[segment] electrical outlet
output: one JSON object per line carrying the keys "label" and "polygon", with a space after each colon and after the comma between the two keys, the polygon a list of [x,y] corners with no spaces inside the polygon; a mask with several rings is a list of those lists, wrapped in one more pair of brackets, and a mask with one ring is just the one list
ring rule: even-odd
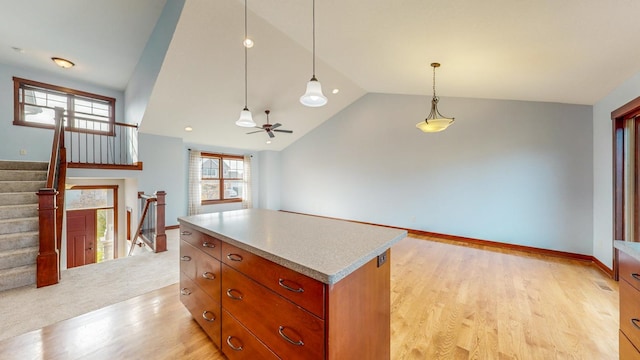
{"label": "electrical outlet", "polygon": [[19,155],[23,155],[23,156],[27,154],[27,150],[25,149],[20,149],[19,153],[21,154]]}
{"label": "electrical outlet", "polygon": [[386,261],[387,259],[387,253],[385,252],[377,256],[377,267],[381,267]]}
{"label": "electrical outlet", "polygon": [[412,216],[410,219],[412,223],[415,223],[416,221],[416,216]]}

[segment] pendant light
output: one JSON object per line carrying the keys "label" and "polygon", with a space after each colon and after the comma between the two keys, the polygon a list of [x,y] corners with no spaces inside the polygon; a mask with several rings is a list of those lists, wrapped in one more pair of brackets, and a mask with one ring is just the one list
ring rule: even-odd
{"label": "pendant light", "polygon": [[439,132],[444,130],[450,125],[454,122],[454,118],[447,118],[438,112],[437,105],[439,100],[436,95],[435,86],[435,69],[441,65],[438,63],[432,63],[431,65],[433,68],[433,97],[431,101],[431,110],[429,114],[425,120],[420,122],[415,126],[425,133]]}
{"label": "pendant light", "polygon": [[[242,127],[255,127],[256,125],[252,118],[252,115],[248,108],[247,103],[247,95],[248,89],[247,74],[247,54],[248,48],[247,39],[249,39],[247,35],[247,0],[245,0],[244,25],[245,34],[243,42],[245,67],[244,69],[245,89],[245,103],[244,108],[241,112],[239,119],[236,121],[236,125]],[[253,42],[251,42],[251,46],[253,46]]]}
{"label": "pendant light", "polygon": [[306,91],[304,95],[300,97],[300,102],[304,105],[310,107],[317,107],[324,106],[327,102],[327,98],[323,95],[321,85],[317,79],[315,75],[315,0],[313,0],[312,3],[313,10],[312,11],[312,15],[313,43],[313,74],[311,79],[307,84]]}

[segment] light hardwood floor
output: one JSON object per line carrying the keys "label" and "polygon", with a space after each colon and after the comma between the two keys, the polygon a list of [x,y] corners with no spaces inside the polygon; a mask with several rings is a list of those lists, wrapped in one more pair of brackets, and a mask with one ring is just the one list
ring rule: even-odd
{"label": "light hardwood floor", "polygon": [[[392,248],[391,339],[391,359],[618,359],[618,285],[594,267],[581,262],[533,255],[507,250],[462,245],[449,241],[429,241],[427,237],[411,237],[403,240]],[[211,343],[179,301],[177,284],[132,299],[10,339],[0,342],[0,359],[225,359]]]}

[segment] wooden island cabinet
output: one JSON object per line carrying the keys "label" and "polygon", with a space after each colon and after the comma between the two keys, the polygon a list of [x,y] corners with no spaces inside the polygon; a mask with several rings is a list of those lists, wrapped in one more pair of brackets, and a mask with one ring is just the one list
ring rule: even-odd
{"label": "wooden island cabinet", "polygon": [[620,320],[619,343],[619,358],[622,360],[640,360],[640,318],[640,244],[615,240],[614,244],[618,251],[619,278]]}
{"label": "wooden island cabinet", "polygon": [[390,247],[407,235],[405,231],[324,218],[259,209],[249,209],[212,214],[204,214],[180,218],[181,301],[219,349],[230,359],[390,359]]}

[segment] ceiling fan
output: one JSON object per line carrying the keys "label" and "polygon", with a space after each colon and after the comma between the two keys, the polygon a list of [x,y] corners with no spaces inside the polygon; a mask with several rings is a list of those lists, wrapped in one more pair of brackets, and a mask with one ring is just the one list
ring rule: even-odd
{"label": "ceiling fan", "polygon": [[265,110],[265,113],[267,117],[267,122],[260,127],[261,126],[255,126],[255,128],[262,129],[257,131],[249,132],[246,134],[251,134],[258,133],[264,131],[268,134],[270,138],[274,138],[275,136],[274,132],[292,133],[294,132],[290,130],[278,129],[276,129],[283,125],[279,124],[281,123],[270,124],[269,122],[269,118],[270,110]]}

